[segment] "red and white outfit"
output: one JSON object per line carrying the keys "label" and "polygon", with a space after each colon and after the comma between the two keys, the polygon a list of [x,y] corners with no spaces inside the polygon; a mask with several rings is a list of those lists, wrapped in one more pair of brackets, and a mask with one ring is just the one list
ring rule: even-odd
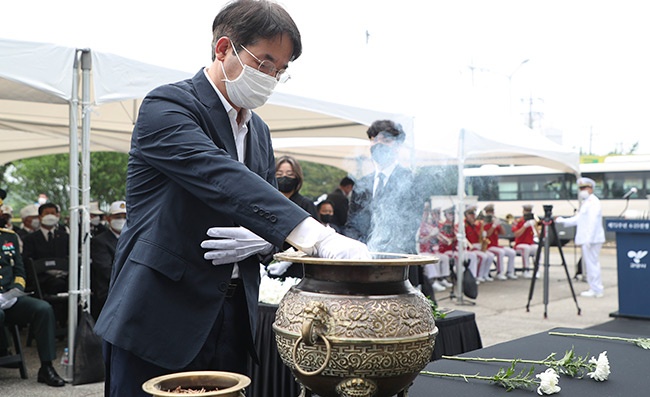
{"label": "red and white outfit", "polygon": [[472,223],[466,219],[465,224],[465,231],[467,240],[472,244],[473,250],[472,252],[475,253],[480,260],[478,267],[478,275],[477,280],[480,281],[486,281],[484,280],[492,281],[492,279],[489,275],[490,269],[495,257],[493,253],[488,251],[485,252],[481,251],[482,245],[482,232],[483,230],[481,222]]}
{"label": "red and white outfit", "polygon": [[518,230],[523,229],[523,233],[518,236],[515,233],[515,250],[521,254],[523,267],[525,271],[530,271],[532,269],[529,263],[529,258],[535,255],[538,249],[538,245],[534,240],[536,233],[534,220],[526,220],[521,216],[512,227],[513,232],[517,232]]}
{"label": "red and white outfit", "polygon": [[430,279],[433,279],[450,276],[449,258],[450,259],[448,255],[439,251],[439,243],[438,236],[440,232],[439,223],[434,220],[423,220],[420,225],[420,228],[418,232],[419,242],[419,253],[422,255],[434,255],[439,258],[439,262],[434,264],[429,264],[425,265],[423,271],[425,276]]}
{"label": "red and white outfit", "polygon": [[[440,224],[440,231],[439,246],[438,248],[440,253],[445,253],[451,257],[455,258],[457,264],[459,263],[458,257],[456,233],[457,233],[457,226],[453,225],[453,221],[447,221]],[[473,276],[477,279],[478,263],[478,257],[474,251],[465,250],[463,261],[469,261],[468,267]],[[457,271],[463,271],[462,266],[457,266]]]}
{"label": "red and white outfit", "polygon": [[[500,235],[504,234],[504,229],[498,221],[484,225],[483,228],[489,241],[488,247],[488,251],[493,253],[497,258],[497,268],[498,272],[497,279],[504,280],[508,278],[516,279],[517,278],[514,271],[514,262],[516,255],[516,251],[509,247],[499,246],[498,241]],[[504,261],[505,257],[508,257],[507,269],[504,262]]]}

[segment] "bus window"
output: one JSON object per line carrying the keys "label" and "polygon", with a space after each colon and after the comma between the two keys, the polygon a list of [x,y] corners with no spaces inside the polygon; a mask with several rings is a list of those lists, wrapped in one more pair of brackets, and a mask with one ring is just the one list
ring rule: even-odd
{"label": "bus window", "polygon": [[605,193],[603,198],[608,199],[621,199],[631,188],[635,187],[639,190],[637,194],[643,194],[642,190],[644,189],[644,173],[626,172],[604,173],[605,184],[606,188],[604,192]]}

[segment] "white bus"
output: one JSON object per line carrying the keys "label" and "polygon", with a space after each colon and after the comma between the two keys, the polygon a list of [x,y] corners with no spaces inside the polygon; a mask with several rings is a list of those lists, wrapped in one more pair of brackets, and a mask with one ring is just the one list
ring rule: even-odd
{"label": "white bus", "polygon": [[[534,207],[534,213],[540,217],[544,215],[543,205],[553,205],[552,215],[571,216],[578,208],[576,175],[538,166],[507,166],[485,165],[479,168],[465,168],[466,194],[478,197],[478,209],[480,210],[488,203],[494,203],[496,215],[504,219],[508,213],[518,218],[522,212],[522,205],[531,203]],[[632,219],[648,219],[650,212],[650,156],[635,155],[631,156],[609,156],[599,163],[580,164],[581,175],[593,179],[596,183],[595,193],[601,200],[604,218],[621,217]]]}

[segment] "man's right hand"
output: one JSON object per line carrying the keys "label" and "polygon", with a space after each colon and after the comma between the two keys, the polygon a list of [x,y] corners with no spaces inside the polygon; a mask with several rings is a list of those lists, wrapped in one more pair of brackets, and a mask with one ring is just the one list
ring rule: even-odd
{"label": "man's right hand", "polygon": [[370,253],[366,245],[360,242],[337,233],[332,229],[321,224],[313,218],[309,217],[304,220],[291,232],[287,239],[290,244],[309,255],[329,259],[359,259],[363,260],[371,259]]}
{"label": "man's right hand", "polygon": [[370,253],[366,244],[360,242],[337,233],[333,232],[323,238],[314,245],[315,252],[311,254],[322,258],[335,259],[371,259]]}

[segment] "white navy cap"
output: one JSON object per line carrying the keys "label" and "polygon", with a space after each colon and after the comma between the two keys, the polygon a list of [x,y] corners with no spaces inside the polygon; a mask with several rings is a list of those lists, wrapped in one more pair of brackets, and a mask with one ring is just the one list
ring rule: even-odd
{"label": "white navy cap", "polygon": [[593,189],[595,188],[595,182],[593,179],[585,177],[582,177],[577,180],[577,184],[579,188],[584,187],[589,187]]}

